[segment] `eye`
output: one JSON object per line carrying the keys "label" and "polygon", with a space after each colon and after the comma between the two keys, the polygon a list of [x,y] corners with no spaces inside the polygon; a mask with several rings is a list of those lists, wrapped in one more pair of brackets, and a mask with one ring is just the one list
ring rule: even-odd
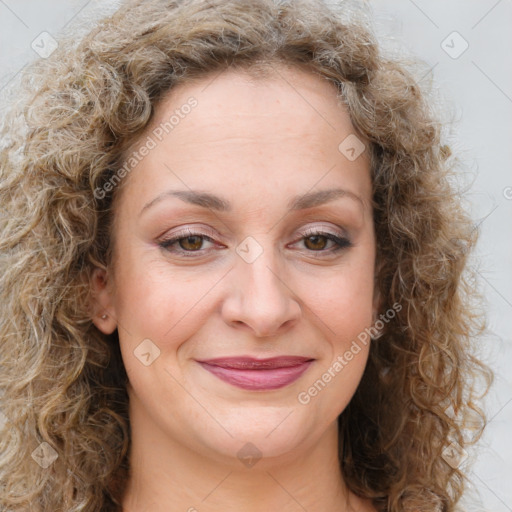
{"label": "eye", "polygon": [[353,245],[350,240],[345,237],[329,232],[311,228],[303,233],[302,234],[302,238],[298,241],[303,241],[305,247],[311,251],[316,252],[331,253],[346,248],[350,247]]}
{"label": "eye", "polygon": [[213,243],[213,239],[206,234],[189,229],[178,233],[171,237],[162,239],[158,243],[158,245],[169,252],[181,254],[200,252],[206,250],[202,245],[206,242]]}
{"label": "eye", "polygon": [[[167,251],[176,254],[191,257],[202,254],[213,248],[216,243],[213,238],[199,231],[195,231],[190,228],[158,241],[158,245]],[[351,247],[353,245],[347,237],[318,229],[311,228],[302,233],[302,237],[294,243],[303,242],[306,249],[311,252],[320,253],[333,253],[343,249]],[[211,244],[210,247],[204,247],[205,243]]]}

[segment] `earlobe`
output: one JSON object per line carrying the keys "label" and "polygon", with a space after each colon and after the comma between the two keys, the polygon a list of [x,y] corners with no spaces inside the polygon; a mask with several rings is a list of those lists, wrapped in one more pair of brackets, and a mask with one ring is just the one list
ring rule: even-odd
{"label": "earlobe", "polygon": [[105,334],[112,334],[117,327],[117,321],[115,317],[115,312],[113,304],[112,295],[111,284],[108,279],[108,271],[104,268],[95,267],[91,277],[90,287],[91,291],[90,295],[91,299],[92,320],[94,324],[99,330]]}
{"label": "earlobe", "polygon": [[372,309],[372,319],[374,324],[377,321],[379,312],[381,310],[382,304],[382,297],[379,289],[376,285],[374,288],[373,300]]}
{"label": "earlobe", "polygon": [[373,323],[377,322],[379,311],[381,311],[383,301],[381,291],[379,287],[378,281],[378,277],[383,264],[382,260],[376,260],[374,271],[374,286],[372,306]]}

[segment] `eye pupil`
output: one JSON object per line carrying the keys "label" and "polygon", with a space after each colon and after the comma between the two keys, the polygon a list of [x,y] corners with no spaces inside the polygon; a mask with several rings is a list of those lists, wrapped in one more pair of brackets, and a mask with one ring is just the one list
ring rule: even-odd
{"label": "eye pupil", "polygon": [[185,238],[180,239],[179,244],[182,249],[187,250],[192,250],[192,251],[200,249],[202,244],[202,237],[197,235],[192,235],[194,236],[183,237]]}
{"label": "eye pupil", "polygon": [[[322,235],[313,235],[311,236],[310,236],[305,239],[305,243],[308,248],[312,250],[321,250],[325,248],[326,242],[326,237]],[[309,246],[308,242],[309,242],[311,241],[313,246]]]}

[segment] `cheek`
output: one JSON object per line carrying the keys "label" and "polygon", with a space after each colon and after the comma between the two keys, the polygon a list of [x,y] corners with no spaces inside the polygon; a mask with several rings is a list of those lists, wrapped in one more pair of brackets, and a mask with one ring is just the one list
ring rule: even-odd
{"label": "cheek", "polygon": [[371,324],[373,316],[373,274],[356,276],[354,273],[342,280],[340,284],[340,290],[332,290],[337,294],[331,314],[334,322],[333,329],[337,334],[342,335],[345,340],[348,334],[352,339],[356,336],[365,328]]}
{"label": "cheek", "polygon": [[[116,306],[118,314],[119,336],[123,362],[132,388],[150,404],[153,399],[153,390],[157,389],[164,390],[173,385],[175,379],[167,372],[171,371],[174,378],[181,379],[181,372],[182,349],[186,355],[190,349],[186,341],[192,338],[211,315],[211,305],[207,299],[208,292],[218,280],[210,276],[189,278],[178,274],[166,275],[149,268],[146,273],[134,272],[130,275],[126,274],[117,291],[119,296]],[[144,362],[150,362],[147,367]]]}
{"label": "cheek", "polygon": [[320,361],[317,370],[298,396],[299,404],[313,404],[317,415],[332,421],[343,411],[352,398],[361,380],[367,361],[371,342],[368,329],[372,325],[373,313],[373,272],[363,265],[358,271],[352,266],[350,272],[339,272],[337,277],[325,282],[318,293],[310,297],[309,306],[318,319],[315,323],[322,331],[324,341],[324,358]]}
{"label": "cheek", "polygon": [[119,324],[123,329],[122,343],[133,348],[145,338],[151,339],[161,350],[177,349],[181,342],[193,334],[208,316],[207,309],[211,306],[207,296],[222,276],[218,271],[199,271],[191,273],[190,269],[171,271],[171,266],[165,261],[150,261],[142,256],[139,258],[133,257],[125,259],[119,266],[117,270],[119,284],[116,288],[116,309]]}
{"label": "cheek", "polygon": [[356,255],[335,271],[325,276],[320,275],[308,276],[304,283],[304,297],[307,297],[307,305],[326,323],[327,337],[346,341],[355,337],[373,322],[374,274],[373,269],[374,261],[370,253],[360,256]]}

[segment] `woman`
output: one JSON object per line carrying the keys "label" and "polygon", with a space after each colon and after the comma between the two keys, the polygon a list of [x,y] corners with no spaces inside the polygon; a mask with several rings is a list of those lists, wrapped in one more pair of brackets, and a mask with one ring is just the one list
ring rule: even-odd
{"label": "woman", "polygon": [[476,377],[490,374],[471,354],[470,340],[482,327],[470,298],[474,292],[464,264],[477,238],[450,182],[449,149],[441,143],[440,129],[412,76],[399,63],[385,59],[363,23],[317,1],[163,1],[127,3],[73,48],[62,44],[48,61],[29,70],[42,81],[21,110],[12,112],[1,133],[7,144],[1,155],[2,246],[1,313],[3,420],[0,504],[12,510],[230,511],[452,511],[463,490],[465,447],[478,438],[485,420],[474,404]]}

